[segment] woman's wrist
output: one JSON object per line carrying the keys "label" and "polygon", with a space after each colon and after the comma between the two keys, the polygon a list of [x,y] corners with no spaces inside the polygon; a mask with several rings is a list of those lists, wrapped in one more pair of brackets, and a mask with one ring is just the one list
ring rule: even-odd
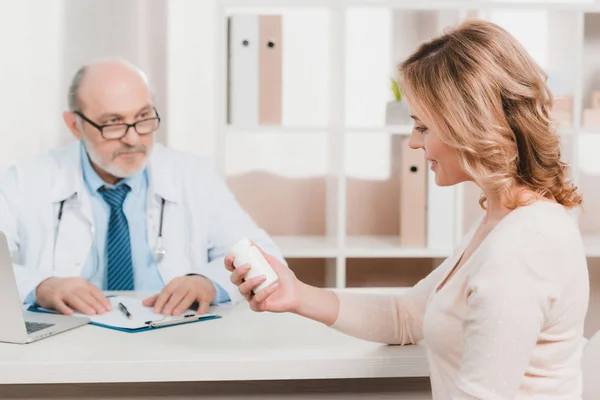
{"label": "woman's wrist", "polygon": [[333,325],[337,319],[339,312],[339,298],[333,291],[315,287],[299,282],[297,290],[297,302],[292,312],[302,316],[322,323],[328,326]]}

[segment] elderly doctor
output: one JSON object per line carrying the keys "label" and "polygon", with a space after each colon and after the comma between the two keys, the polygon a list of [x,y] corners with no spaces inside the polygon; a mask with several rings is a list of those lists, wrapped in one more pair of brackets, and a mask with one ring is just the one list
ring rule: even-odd
{"label": "elderly doctor", "polygon": [[69,93],[69,112],[63,113],[64,121],[79,142],[21,162],[8,170],[0,183],[0,230],[6,234],[13,259],[20,295],[23,301],[68,314],[78,311],[90,315],[101,314],[112,308],[102,290],[146,290],[156,292],[143,303],[166,315],[178,315],[197,303],[199,313],[207,312],[210,304],[239,300],[241,296],[230,280],[229,273],[223,266],[223,260],[230,246],[243,237],[249,238],[270,252],[279,253],[274,244],[238,204],[223,182],[213,173],[207,162],[197,157],[154,144],[154,133],[160,125],[160,117],[143,73],[127,62],[118,60],[100,60],[81,68],[74,77]]}

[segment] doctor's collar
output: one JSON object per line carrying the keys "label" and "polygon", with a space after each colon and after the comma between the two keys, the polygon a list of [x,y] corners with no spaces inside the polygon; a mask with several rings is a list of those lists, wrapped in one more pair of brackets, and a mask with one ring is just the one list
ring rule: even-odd
{"label": "doctor's collar", "polygon": [[[52,193],[48,200],[51,202],[59,202],[63,200],[68,199],[75,195],[81,196],[85,192],[90,192],[84,181],[82,155],[87,159],[87,154],[80,143],[74,143],[61,153],[57,153],[62,157],[56,157],[59,164],[59,169],[52,188]],[[176,203],[180,203],[182,198],[181,188],[177,182],[177,177],[173,175],[173,169],[169,168],[165,168],[165,164],[169,162],[165,157],[164,148],[159,143],[155,143],[153,150],[149,157],[145,172],[149,194],[164,199],[169,202]]]}

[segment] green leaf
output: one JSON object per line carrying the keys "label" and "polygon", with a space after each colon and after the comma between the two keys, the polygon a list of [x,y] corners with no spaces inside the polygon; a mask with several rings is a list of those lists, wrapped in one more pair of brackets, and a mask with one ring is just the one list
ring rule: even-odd
{"label": "green leaf", "polygon": [[398,83],[395,79],[391,78],[390,77],[391,83],[391,89],[395,97],[396,101],[401,101],[402,99],[402,95],[401,90]]}

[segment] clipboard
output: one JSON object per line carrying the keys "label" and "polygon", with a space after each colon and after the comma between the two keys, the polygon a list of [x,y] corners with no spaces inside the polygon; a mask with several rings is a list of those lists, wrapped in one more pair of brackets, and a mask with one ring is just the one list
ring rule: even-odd
{"label": "clipboard", "polygon": [[[206,314],[200,315],[193,311],[189,311],[180,316],[164,316],[153,312],[151,307],[145,307],[141,304],[142,300],[140,299],[122,296],[108,296],[111,301],[113,307],[111,311],[105,314],[94,316],[86,316],[91,319],[89,324],[100,327],[128,333],[136,333],[168,327],[211,320],[221,318],[221,316],[216,314]],[[133,321],[128,320],[120,311],[117,305],[120,302],[124,303],[135,318],[137,313],[137,319]],[[28,311],[44,313],[58,313],[55,311],[37,307],[32,305],[28,309]]]}

